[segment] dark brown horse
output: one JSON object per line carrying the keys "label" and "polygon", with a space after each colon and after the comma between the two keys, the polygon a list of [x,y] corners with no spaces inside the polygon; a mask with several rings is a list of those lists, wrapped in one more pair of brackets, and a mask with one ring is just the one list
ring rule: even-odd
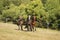
{"label": "dark brown horse", "polygon": [[26,22],[27,30],[29,31],[33,30],[31,28],[31,15],[28,15]]}

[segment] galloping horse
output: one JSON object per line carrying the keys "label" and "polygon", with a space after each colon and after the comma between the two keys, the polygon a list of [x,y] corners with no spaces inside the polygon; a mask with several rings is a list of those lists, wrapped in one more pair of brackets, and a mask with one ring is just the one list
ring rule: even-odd
{"label": "galloping horse", "polygon": [[21,16],[19,16],[18,23],[18,30],[20,30],[20,27],[22,31],[23,29],[23,25],[22,27],[23,23],[23,17]]}

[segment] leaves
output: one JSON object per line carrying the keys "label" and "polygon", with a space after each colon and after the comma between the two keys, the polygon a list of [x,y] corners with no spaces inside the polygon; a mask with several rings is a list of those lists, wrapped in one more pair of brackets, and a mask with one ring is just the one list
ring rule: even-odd
{"label": "leaves", "polygon": [[[12,17],[14,19],[21,15],[24,15],[22,16],[26,19],[28,14],[32,14],[30,15],[36,14],[37,15],[37,19],[39,19],[42,15],[42,20],[48,23],[53,22],[52,24],[55,25],[55,21],[58,20],[60,20],[60,0],[0,0],[0,14],[2,18],[2,16],[5,17],[9,16]],[[59,24],[57,21],[56,24]]]}

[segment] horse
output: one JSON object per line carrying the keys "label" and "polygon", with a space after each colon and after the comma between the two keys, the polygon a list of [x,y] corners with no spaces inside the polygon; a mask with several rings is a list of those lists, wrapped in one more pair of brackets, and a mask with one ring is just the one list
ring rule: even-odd
{"label": "horse", "polygon": [[21,16],[19,16],[18,23],[18,30],[21,30],[19,29],[23,30],[23,17]]}
{"label": "horse", "polygon": [[31,19],[32,21],[31,20],[32,31],[36,31],[36,26],[35,28],[36,20],[36,16],[34,14]]}
{"label": "horse", "polygon": [[28,15],[27,19],[26,23],[27,22],[26,24],[28,32],[29,31],[36,31],[35,25],[36,23],[36,16],[35,15],[31,16],[33,15]]}
{"label": "horse", "polygon": [[31,31],[32,30],[31,27],[31,15],[28,15],[26,22],[27,31]]}

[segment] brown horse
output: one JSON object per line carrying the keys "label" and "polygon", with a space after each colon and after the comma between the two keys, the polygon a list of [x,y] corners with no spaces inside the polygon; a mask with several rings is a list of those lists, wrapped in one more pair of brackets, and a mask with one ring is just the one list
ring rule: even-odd
{"label": "brown horse", "polygon": [[34,15],[33,14],[31,24],[32,27],[32,31],[36,31],[36,26],[35,28],[36,20],[36,16]]}
{"label": "brown horse", "polygon": [[21,16],[19,16],[18,23],[18,30],[21,30],[19,29],[23,30],[23,17]]}

